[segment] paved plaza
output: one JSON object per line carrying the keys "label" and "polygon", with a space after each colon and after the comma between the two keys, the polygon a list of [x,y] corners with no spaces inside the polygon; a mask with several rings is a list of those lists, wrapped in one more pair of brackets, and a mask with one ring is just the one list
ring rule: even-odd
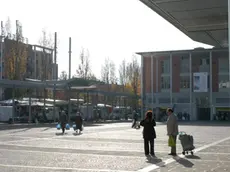
{"label": "paved plaza", "polygon": [[230,126],[209,126],[193,123],[193,125],[180,125],[180,131],[184,131],[194,136],[196,151],[194,156],[189,156],[185,157],[180,154],[182,152],[180,143],[178,140],[178,156],[173,158],[168,155],[169,149],[167,142],[166,129],[165,125],[160,124],[156,127],[157,137],[155,144],[156,158],[146,158],[143,151],[142,129],[139,130],[131,129],[131,123],[116,123],[112,124],[99,124],[92,126],[85,127],[83,135],[75,135],[72,129],[64,135],[60,135],[59,131],[52,127],[25,128],[6,130],[0,130],[0,171],[5,172],[83,172],[87,171],[92,172],[110,172],[114,171],[121,172],[125,171],[129,172],[133,171],[146,172],[154,171],[159,172],[188,172],[192,171],[201,172],[218,172],[230,171]]}

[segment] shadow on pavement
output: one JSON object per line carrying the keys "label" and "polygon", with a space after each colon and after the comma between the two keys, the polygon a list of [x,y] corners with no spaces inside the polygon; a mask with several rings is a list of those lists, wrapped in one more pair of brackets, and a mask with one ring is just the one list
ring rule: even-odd
{"label": "shadow on pavement", "polygon": [[165,164],[162,160],[162,159],[155,157],[148,156],[146,157],[147,159],[147,163],[155,164],[156,165],[161,167],[165,165]]}
{"label": "shadow on pavement", "polygon": [[218,127],[221,126],[226,127],[230,127],[230,121],[225,121],[227,122],[223,121],[192,121],[188,122],[179,122],[179,125],[183,126],[187,126],[185,125],[190,126],[209,126],[216,127],[214,126]]}
{"label": "shadow on pavement", "polygon": [[75,136],[78,136],[83,134],[84,133],[79,133],[73,132],[75,133],[71,133]]}
{"label": "shadow on pavement", "polygon": [[46,131],[52,129],[52,127],[48,127],[44,129],[41,131]]}
{"label": "shadow on pavement", "polygon": [[69,133],[64,133],[64,134],[61,132],[57,133],[54,134],[57,136],[63,136],[68,134]]}
{"label": "shadow on pavement", "polygon": [[185,157],[185,158],[190,159],[202,159],[198,156],[194,155],[188,155],[186,156]]}
{"label": "shadow on pavement", "polygon": [[[25,129],[32,128],[45,128],[43,127],[50,128],[55,128],[57,124],[58,123],[41,123],[37,124],[33,123],[27,124],[17,123],[19,124],[0,124],[0,130],[5,130],[20,129],[27,128]],[[107,121],[105,122],[86,122],[85,121],[84,126],[89,127],[93,127],[102,126],[103,124],[118,123],[126,123],[123,121]],[[72,123],[70,123],[70,126],[72,126]]]}
{"label": "shadow on pavement", "polygon": [[192,168],[194,165],[192,162],[184,158],[176,157],[172,158],[176,160],[176,162],[177,162],[187,168]]}
{"label": "shadow on pavement", "polygon": [[27,128],[25,129],[12,132],[9,133],[17,133],[24,132],[30,130],[30,128]]}

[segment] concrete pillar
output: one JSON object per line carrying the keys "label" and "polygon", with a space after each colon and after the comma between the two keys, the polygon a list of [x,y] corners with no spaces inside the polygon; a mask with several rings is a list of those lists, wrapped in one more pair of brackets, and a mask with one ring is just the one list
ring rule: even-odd
{"label": "concrete pillar", "polygon": [[173,79],[172,76],[173,78],[172,69],[173,69],[172,62],[172,53],[170,53],[170,103],[172,108],[173,104],[173,98],[172,91]]}
{"label": "concrete pillar", "polygon": [[153,103],[154,96],[153,83],[154,70],[153,59],[155,57],[151,56],[151,76],[150,74],[151,78],[150,81],[151,79],[151,104],[152,108],[151,108],[153,112],[154,102]]}
{"label": "concrete pillar", "polygon": [[144,58],[145,57],[141,56],[141,104],[142,104],[141,108],[142,106],[141,115],[142,120],[144,117],[144,112],[145,104],[144,99],[145,95],[144,86],[145,88],[145,84],[144,80],[145,82],[144,75],[145,77],[144,72]]}
{"label": "concrete pillar", "polygon": [[230,45],[229,47],[230,41],[230,0],[228,0],[228,41],[229,55],[229,83],[230,81]]}
{"label": "concrete pillar", "polygon": [[31,123],[32,119],[31,116],[32,118],[31,106],[32,102],[31,104],[31,91],[29,89],[29,121],[27,122]]}
{"label": "concrete pillar", "polygon": [[191,120],[194,120],[194,115],[196,114],[193,114],[193,96],[192,98],[193,92],[193,88],[192,79],[193,75],[192,70],[192,54],[190,51],[189,56],[189,66],[190,80],[190,87],[189,85],[190,90],[189,88],[190,92],[189,91],[190,95],[190,116]]}
{"label": "concrete pillar", "polygon": [[210,99],[209,97],[210,103],[209,101],[210,109],[210,120],[213,120],[213,98],[212,94],[213,96],[212,91],[213,93],[212,86],[212,51],[210,51],[209,58],[210,63],[209,61],[210,66],[209,69],[210,69],[209,74],[209,79],[210,77],[209,82],[209,87]]}

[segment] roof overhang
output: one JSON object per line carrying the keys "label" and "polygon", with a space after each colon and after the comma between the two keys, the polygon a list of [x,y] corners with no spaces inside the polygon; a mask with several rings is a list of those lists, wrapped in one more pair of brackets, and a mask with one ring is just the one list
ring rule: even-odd
{"label": "roof overhang", "polygon": [[188,36],[195,41],[196,41],[211,45],[218,47],[224,47],[228,46],[228,0],[201,0],[203,1],[197,0],[139,0],[172,24]]}

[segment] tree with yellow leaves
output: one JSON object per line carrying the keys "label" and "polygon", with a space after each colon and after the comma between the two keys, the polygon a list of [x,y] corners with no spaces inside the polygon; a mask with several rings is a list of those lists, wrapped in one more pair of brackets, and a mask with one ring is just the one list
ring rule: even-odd
{"label": "tree with yellow leaves", "polygon": [[131,62],[127,64],[126,72],[127,78],[127,82],[126,87],[130,88],[131,92],[133,93],[135,98],[133,100],[133,104],[134,108],[137,108],[138,104],[139,97],[140,93],[140,66],[138,62],[137,57],[134,55]]}
{"label": "tree with yellow leaves", "polygon": [[[4,60],[4,71],[5,77],[6,79],[15,80],[24,80],[26,73],[26,69],[28,54],[28,45],[23,43],[24,39],[22,33],[22,27],[17,20],[16,25],[16,33],[13,39],[6,37],[4,41],[5,45],[5,55],[6,53]],[[24,95],[26,90],[27,89],[16,89],[15,92],[15,97],[20,97]],[[11,98],[12,96],[12,89],[6,89],[5,92],[5,98]]]}

